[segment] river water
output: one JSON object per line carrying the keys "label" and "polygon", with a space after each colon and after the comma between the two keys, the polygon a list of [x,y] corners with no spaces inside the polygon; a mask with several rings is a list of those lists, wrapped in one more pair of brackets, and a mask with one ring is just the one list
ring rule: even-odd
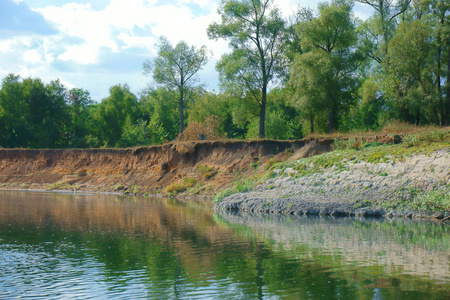
{"label": "river water", "polygon": [[221,212],[215,213],[211,204],[204,201],[130,197],[110,195],[6,191],[0,190],[0,299],[431,299],[450,299],[450,228],[446,224],[405,220],[366,219],[244,214]]}

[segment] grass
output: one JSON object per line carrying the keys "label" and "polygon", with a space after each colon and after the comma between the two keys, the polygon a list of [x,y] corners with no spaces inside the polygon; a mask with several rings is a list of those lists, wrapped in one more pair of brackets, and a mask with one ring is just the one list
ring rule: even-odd
{"label": "grass", "polygon": [[222,201],[224,198],[233,194],[246,192],[254,188],[259,180],[260,179],[256,176],[251,177],[253,178],[246,178],[246,177],[239,179],[233,183],[233,187],[225,189],[221,191],[214,196],[213,201],[214,203],[218,203]]}
{"label": "grass", "polygon": [[201,164],[197,166],[197,171],[201,173],[203,178],[208,180],[218,173],[218,170],[216,170],[213,168],[205,164]]}
{"label": "grass", "polygon": [[439,128],[433,125],[421,126],[414,125],[398,121],[393,121],[388,123],[382,128],[378,131],[370,130],[354,130],[347,132],[333,132],[332,134],[318,133],[310,133],[305,135],[306,139],[330,138],[339,139],[345,138],[370,137],[384,135],[402,135],[400,136],[408,135],[427,134],[432,131],[448,131],[450,127]]}
{"label": "grass", "polygon": [[47,189],[48,190],[78,190],[80,186],[74,185],[69,180],[67,181],[61,182],[57,182],[48,186]]}
{"label": "grass", "polygon": [[194,187],[197,183],[197,180],[194,178],[186,178],[179,182],[175,182],[171,184],[166,187],[166,193],[169,195],[174,195],[185,191],[189,188],[190,188]]}
{"label": "grass", "polygon": [[[435,151],[446,147],[450,147],[450,134],[444,135],[440,135],[445,140],[441,141],[430,141],[429,135],[433,135],[433,133],[425,135],[421,135],[413,146],[407,146],[403,144],[389,145],[378,145],[373,143],[370,145],[366,145],[358,150],[352,149],[337,150],[320,155],[302,159],[294,162],[280,163],[272,166],[267,172],[272,172],[274,167],[283,170],[287,168],[291,168],[298,172],[294,177],[300,177],[324,171],[331,168],[337,171],[345,170],[349,164],[362,162],[373,163],[390,163],[394,164],[414,154],[420,154],[429,155]],[[381,173],[380,176],[387,176],[388,174]]]}
{"label": "grass", "polygon": [[426,191],[415,188],[404,189],[397,191],[397,196],[394,200],[372,205],[375,206],[379,206],[388,210],[405,210],[439,212],[437,211],[446,212],[450,212],[450,185],[447,185],[440,188],[434,189],[430,191]]}

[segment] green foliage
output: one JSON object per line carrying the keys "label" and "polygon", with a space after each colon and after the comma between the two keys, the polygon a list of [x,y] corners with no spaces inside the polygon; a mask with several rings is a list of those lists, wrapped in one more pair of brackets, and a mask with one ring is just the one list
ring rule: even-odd
{"label": "green foliage", "polygon": [[[140,145],[158,144],[176,139],[180,131],[190,124],[204,124],[208,118],[218,118],[217,136],[231,138],[245,138],[298,139],[311,132],[322,132],[364,130],[377,130],[399,122],[418,125],[432,124],[446,126],[450,124],[450,56],[449,2],[441,0],[401,1],[356,0],[371,7],[374,14],[362,23],[352,14],[353,2],[349,0],[335,0],[318,4],[317,12],[302,8],[285,23],[273,0],[223,0],[219,6],[220,22],[210,24],[207,30],[210,39],[223,38],[229,42],[231,52],[222,56],[217,65],[222,89],[220,93],[205,91],[198,82],[197,73],[207,63],[208,53],[205,47],[196,48],[181,42],[173,46],[163,36],[157,47],[157,58],[144,62],[144,72],[151,75],[158,86],[141,91],[139,101],[126,84],[112,86],[108,97],[97,103],[92,100],[88,91],[79,88],[67,89],[58,79],[47,84],[36,78],[22,78],[12,73],[3,78],[0,90],[0,147],[54,148],[77,147],[126,147]],[[413,135],[404,137],[405,146],[412,147],[447,139]],[[350,146],[337,141],[336,148],[359,149],[366,145]]]}
{"label": "green foliage", "polygon": [[381,203],[380,206],[385,209],[392,210],[432,211],[450,212],[450,186],[445,186],[428,191],[416,188],[405,188],[397,191],[396,196],[393,200]]}
{"label": "green foliage", "polygon": [[94,127],[93,122],[92,114],[95,108],[94,102],[93,102],[88,91],[77,88],[73,88],[68,93],[68,100],[70,117],[71,121],[68,127],[67,138],[69,147],[78,148],[82,148],[92,146],[88,141],[87,137],[92,133]]}
{"label": "green foliage", "polygon": [[[311,50],[307,52],[297,55],[292,66],[290,84],[294,90],[293,102],[303,111],[305,118],[309,119],[311,132],[314,132],[314,124],[319,117],[326,118],[327,122],[327,130],[330,134],[339,122],[339,116],[348,110],[355,102],[355,92],[359,82],[354,75],[362,58],[361,52],[355,51],[356,37],[355,22],[352,18],[350,3],[343,1],[335,1],[331,4],[323,3],[319,5],[319,17],[305,20],[298,25],[298,31],[302,38],[302,48]],[[325,116],[318,112],[326,111]]]}
{"label": "green foliage", "polygon": [[101,145],[113,147],[119,144],[126,124],[134,123],[138,115],[138,104],[136,96],[131,93],[129,86],[125,84],[126,85],[116,85],[111,87],[109,97],[103,99],[94,113],[93,117],[94,117],[96,127],[95,129],[95,133],[98,138]]}
{"label": "green foliage", "polygon": [[425,144],[436,143],[438,143],[450,140],[450,132],[448,131],[435,129],[431,131],[423,133],[413,134],[408,134],[404,136],[403,137],[403,141],[402,145],[405,147],[421,146]]}
{"label": "green foliage", "polygon": [[144,73],[153,75],[153,79],[159,84],[172,91],[177,92],[177,101],[180,117],[180,123],[179,132],[182,133],[184,129],[184,109],[191,98],[192,100],[192,95],[196,88],[195,84],[197,80],[195,76],[200,69],[208,62],[208,53],[205,45],[198,49],[193,46],[188,46],[186,42],[182,41],[178,43],[174,48],[166,38],[161,36],[158,48],[158,56],[152,61],[146,61],[144,64]]}
{"label": "green foliage", "polygon": [[3,79],[0,94],[0,145],[7,147],[54,148],[68,146],[67,136],[68,126],[67,120],[70,120],[69,111],[69,107],[66,103],[67,97],[67,89],[57,80],[52,82],[46,86],[40,79],[27,78],[22,80],[18,75],[11,74]]}
{"label": "green foliage", "polygon": [[235,97],[225,94],[218,94],[210,92],[205,92],[197,98],[193,104],[188,108],[188,123],[196,122],[203,123],[211,116],[217,116],[221,121],[218,130],[218,134],[231,138],[243,138],[246,131],[246,119],[248,116],[248,112],[242,110],[242,102]]}
{"label": "green foliage", "polygon": [[158,88],[156,89],[149,89],[144,91],[139,102],[139,106],[143,119],[148,121],[151,133],[152,133],[152,142],[156,144],[160,144],[165,140],[172,140],[176,138],[179,130],[178,119],[178,110],[177,103],[172,99],[176,99],[178,93],[162,88]]}
{"label": "green foliage", "polygon": [[[269,93],[268,98],[270,100],[267,105],[268,111],[266,115],[266,138],[279,140],[298,139],[302,139],[302,128],[300,120],[300,115],[297,111],[288,101],[287,91],[285,90],[274,89]],[[259,123],[257,118],[253,118],[248,125],[248,130],[246,136],[248,138],[254,138],[258,137],[259,129]]]}
{"label": "green foliage", "polygon": [[177,194],[183,192],[187,189],[187,186],[183,183],[173,183],[169,185],[165,188],[167,194],[172,195]]}
{"label": "green foliage", "polygon": [[257,178],[255,177],[249,179],[245,177],[239,179],[234,182],[232,187],[230,188],[225,189],[221,191],[214,196],[213,201],[214,203],[218,203],[222,201],[224,198],[233,194],[246,192],[250,190],[256,186],[257,182]]}
{"label": "green foliage", "polygon": [[220,5],[218,12],[222,19],[220,23],[212,23],[207,30],[209,38],[214,39],[223,38],[229,40],[232,53],[223,55],[216,67],[219,72],[221,84],[224,88],[249,95],[259,105],[259,138],[265,138],[265,120],[268,85],[276,75],[281,73],[282,67],[282,45],[281,41],[284,31],[284,22],[278,9],[273,7],[273,0],[258,1],[254,0],[247,1],[231,0],[223,0]]}
{"label": "green foliage", "polygon": [[132,123],[130,118],[127,118],[120,140],[118,142],[118,146],[123,147],[135,146],[144,145],[148,145],[152,144],[152,138],[150,129],[148,123],[142,119],[138,120],[136,124]]}
{"label": "green foliage", "polygon": [[203,178],[208,179],[212,178],[212,177],[218,173],[218,171],[207,165],[203,164],[202,164],[198,166],[197,167],[197,171],[201,173],[203,177]]}
{"label": "green foliage", "polygon": [[359,92],[361,99],[357,106],[352,109],[351,110],[348,118],[341,123],[341,128],[345,130],[359,130],[363,129],[376,130],[380,130],[381,126],[380,122],[383,116],[383,108],[385,104],[385,99],[380,95],[379,91],[380,89],[379,84],[372,79],[368,79],[363,83]]}

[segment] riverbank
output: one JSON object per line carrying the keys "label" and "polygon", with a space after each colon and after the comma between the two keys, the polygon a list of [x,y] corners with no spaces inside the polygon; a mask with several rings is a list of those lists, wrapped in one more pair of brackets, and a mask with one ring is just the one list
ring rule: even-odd
{"label": "riverbank", "polygon": [[247,141],[210,141],[170,143],[158,146],[123,149],[73,149],[51,150],[0,149],[0,188],[73,192],[92,192],[205,198],[208,202],[213,198],[217,202],[216,209],[251,211],[255,212],[316,215],[428,217],[443,220],[450,217],[450,129],[444,128],[416,134],[403,135],[385,134],[360,137],[317,137],[313,139],[294,141],[275,141],[269,140]]}
{"label": "riverbank", "polygon": [[266,140],[258,141],[207,141],[170,143],[158,146],[123,149],[62,149],[58,150],[0,149],[0,188],[31,190],[29,189],[50,190],[108,192],[144,195],[176,195],[212,198],[217,192],[232,185],[236,179],[264,172],[263,166],[271,159],[282,160],[300,149],[310,149],[304,153],[305,156],[330,151],[333,139],[322,139],[321,140],[279,141]]}
{"label": "riverbank", "polygon": [[367,144],[353,149],[339,150],[309,158],[276,164],[269,171],[262,183],[243,193],[238,193],[217,198],[216,210],[234,210],[254,212],[293,214],[343,216],[358,216],[428,218],[447,220],[450,216],[450,144],[446,142],[434,142],[418,141],[411,144],[392,145]]}

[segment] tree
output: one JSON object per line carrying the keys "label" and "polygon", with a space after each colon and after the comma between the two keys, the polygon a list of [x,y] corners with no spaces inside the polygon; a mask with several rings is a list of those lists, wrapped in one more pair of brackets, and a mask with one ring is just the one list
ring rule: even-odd
{"label": "tree", "polygon": [[424,118],[426,114],[431,115],[437,106],[436,87],[434,72],[434,63],[431,54],[431,29],[426,23],[419,20],[415,20],[412,22],[402,22],[399,27],[395,35],[390,42],[388,55],[391,65],[385,79],[385,92],[388,97],[399,109],[400,114],[398,118],[415,123],[429,123]]}
{"label": "tree", "polygon": [[94,106],[94,101],[92,100],[88,91],[80,88],[72,88],[68,93],[68,104],[70,109],[71,121],[68,132],[68,142],[70,147],[85,147],[89,146],[86,140],[86,138],[92,130],[93,125],[92,122],[92,109]]}
{"label": "tree", "polygon": [[24,147],[29,139],[29,132],[27,123],[29,112],[29,108],[25,101],[23,89],[20,77],[19,75],[9,74],[2,80],[2,84],[0,92],[0,134],[1,132],[0,141],[0,145],[4,147]]}
{"label": "tree", "polygon": [[307,110],[307,114],[310,119],[310,129],[314,130],[314,117],[324,109],[327,114],[327,125],[329,134],[336,125],[340,114],[348,109],[355,101],[355,93],[358,83],[355,73],[363,56],[356,48],[357,37],[355,27],[355,22],[351,16],[352,3],[347,1],[332,1],[331,5],[325,2],[319,5],[319,16],[311,20],[306,20],[298,25],[298,32],[302,37],[302,46],[310,51],[296,57],[292,70],[290,83],[295,87],[296,96],[302,108]]}
{"label": "tree", "polygon": [[257,102],[259,109],[259,138],[265,138],[265,120],[268,88],[269,84],[282,69],[282,49],[284,29],[284,22],[278,9],[273,8],[273,0],[222,0],[218,12],[222,19],[220,24],[214,23],[208,27],[208,35],[210,39],[224,38],[230,41],[230,45],[233,50],[231,54],[227,54],[223,56],[217,66],[223,86],[231,86],[240,88],[243,94],[249,94]]}
{"label": "tree", "polygon": [[210,92],[206,92],[196,99],[196,100],[189,110],[189,115],[188,119],[189,123],[194,122],[205,124],[206,120],[210,117],[214,117],[220,120],[218,130],[221,135],[225,135],[229,138],[244,138],[246,131],[245,126],[241,126],[235,122],[234,112],[246,113],[240,105],[243,103],[231,95],[222,93],[218,94]]}
{"label": "tree", "polygon": [[142,119],[148,122],[153,134],[151,138],[153,143],[161,143],[165,140],[172,140],[176,138],[179,131],[178,120],[179,115],[178,112],[177,103],[171,100],[177,98],[177,92],[164,88],[161,87],[157,88],[150,88],[143,91],[139,102],[140,110],[142,113]]}
{"label": "tree", "polygon": [[153,61],[149,60],[144,63],[144,74],[153,74],[153,80],[171,90],[178,91],[178,102],[180,118],[180,124],[179,133],[182,134],[184,129],[184,110],[190,98],[192,93],[195,89],[195,84],[198,80],[195,76],[208,61],[208,53],[205,45],[197,49],[193,46],[189,46],[183,41],[179,42],[174,48],[165,37],[161,37],[158,48],[158,55]]}
{"label": "tree", "polygon": [[137,118],[137,112],[138,104],[136,96],[130,91],[129,86],[125,84],[126,85],[115,85],[110,88],[110,93],[109,97],[102,100],[94,114],[94,118],[97,125],[97,136],[99,139],[99,143],[106,146],[116,146],[120,139],[124,129],[126,122],[135,122]]}
{"label": "tree", "polygon": [[[376,41],[375,48],[379,48],[381,51],[377,52],[374,48],[373,57],[376,61],[381,62],[388,53],[388,44],[395,31],[396,23],[396,18],[407,10],[412,0],[357,0],[358,2],[369,5],[375,10],[375,14],[369,21],[371,24],[372,36],[372,40]],[[381,39],[378,39],[377,36],[381,36]]]}
{"label": "tree", "polygon": [[[450,2],[447,0],[420,0],[420,7],[426,12],[428,12],[435,23],[434,32],[437,64],[436,69],[436,80],[440,105],[441,125],[450,125],[450,81],[449,83],[450,75]],[[444,92],[441,86],[441,77],[447,77],[446,80],[446,98],[443,97]],[[443,66],[446,66],[447,72],[443,71]],[[447,56],[447,63],[445,60],[445,56]],[[445,76],[444,73],[448,73]]]}
{"label": "tree", "polygon": [[68,146],[67,133],[68,129],[70,126],[71,120],[69,112],[69,108],[67,104],[68,94],[67,88],[57,79],[45,86],[46,96],[41,101],[40,106],[45,108],[45,115],[42,121],[39,125],[43,131],[43,136],[38,136],[36,144],[41,147],[59,148]]}

